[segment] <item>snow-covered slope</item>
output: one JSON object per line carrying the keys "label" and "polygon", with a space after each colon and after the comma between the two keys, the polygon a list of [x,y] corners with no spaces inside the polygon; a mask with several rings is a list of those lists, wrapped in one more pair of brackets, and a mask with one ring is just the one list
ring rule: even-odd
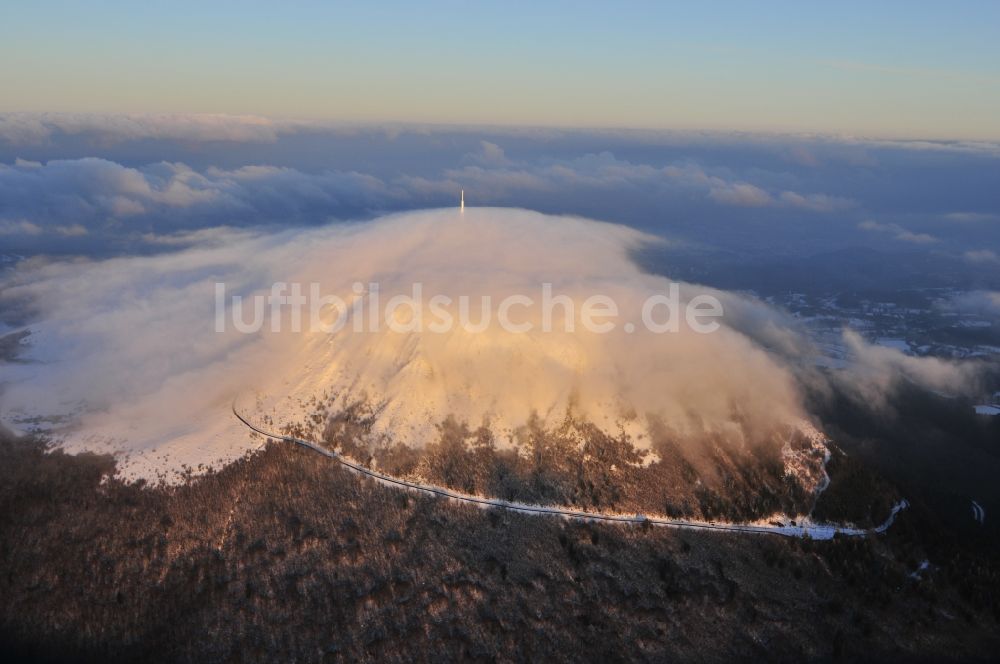
{"label": "snow-covered slope", "polygon": [[[652,333],[643,325],[642,312],[650,297],[667,297],[673,286],[667,279],[642,272],[631,259],[631,251],[654,239],[622,226],[508,209],[466,209],[403,213],[370,223],[233,240],[231,244],[166,256],[121,259],[83,266],[46,266],[10,292],[35,301],[48,316],[32,327],[31,363],[18,365],[0,404],[0,418],[15,425],[39,416],[74,414],[71,423],[49,427],[71,449],[112,449],[122,454],[124,474],[152,479],[226,462],[252,447],[227,410],[234,395],[258,393],[260,411],[279,427],[305,422],[321,399],[332,411],[363,400],[377,408],[371,432],[419,447],[433,437],[437,423],[450,414],[475,426],[488,421],[502,443],[535,412],[543,418],[561,418],[569,411],[612,432],[623,428],[642,446],[650,414],[669,424],[675,433],[766,431],[805,420],[789,367],[762,343],[774,348],[793,343],[794,334],[779,327],[779,316],[760,303],[685,283],[678,286],[679,307],[701,294],[715,296],[725,306],[719,329],[704,335],[681,323],[677,332]],[[338,298],[351,305],[339,331],[312,329],[308,304],[300,331],[294,331],[287,307],[281,310],[279,330],[272,330],[269,310],[259,333],[243,334],[234,329],[231,309],[225,313],[226,332],[216,332],[216,284],[225,283],[227,294],[266,298],[276,281]],[[613,303],[618,315],[596,318],[615,323],[611,332],[588,331],[581,316],[595,295]],[[453,325],[433,328],[428,303],[433,296],[450,298]],[[404,305],[385,315],[391,297],[413,294],[415,284],[421,288],[423,317]],[[508,309],[510,321],[531,331],[511,331],[499,323],[500,303],[511,297],[523,298]],[[816,475],[798,452],[785,459],[793,472]],[[331,325],[340,311],[326,306],[316,320]],[[544,288],[556,299],[545,326]],[[469,299],[464,326],[461,311],[462,297]],[[653,317],[662,323],[668,311],[662,306]],[[482,326],[484,305],[491,318]]]}

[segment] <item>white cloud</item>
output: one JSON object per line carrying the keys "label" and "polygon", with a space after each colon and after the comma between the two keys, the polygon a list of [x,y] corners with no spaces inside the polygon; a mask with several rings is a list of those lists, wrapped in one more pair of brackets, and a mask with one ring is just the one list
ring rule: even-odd
{"label": "white cloud", "polygon": [[926,244],[935,243],[939,241],[936,237],[925,233],[915,233],[908,231],[901,231],[896,235],[896,239],[916,244]]}
{"label": "white cloud", "polygon": [[[54,160],[37,167],[7,166],[0,164],[0,209],[6,216],[29,219],[39,230],[78,227],[93,231],[121,223],[126,225],[116,230],[148,232],[151,226],[168,233],[191,226],[206,227],[239,223],[248,225],[322,219],[337,210],[353,213],[380,208],[408,198],[411,193],[401,189],[393,190],[379,179],[362,173],[340,172],[304,173],[293,169],[264,166],[248,166],[231,170],[212,168],[200,173],[183,164],[163,162],[135,168],[98,158]],[[8,224],[9,233],[16,228]]]}
{"label": "white cloud", "polygon": [[[418,443],[433,433],[435,422],[452,412],[477,425],[485,416],[502,429],[522,424],[532,411],[556,418],[570,405],[604,427],[627,411],[660,414],[679,433],[713,431],[729,436],[752,430],[763,434],[804,416],[795,376],[817,377],[808,370],[811,345],[790,319],[756,300],[682,283],[681,298],[708,293],[722,301],[725,313],[720,331],[702,336],[684,328],[672,335],[564,333],[517,335],[490,327],[481,337],[454,329],[449,333],[353,332],[350,326],[335,334],[262,331],[255,335],[215,332],[215,282],[225,282],[229,294],[266,294],[274,281],[321,284],[321,292],[350,300],[352,283],[378,281],[384,301],[420,282],[426,294],[492,296],[494,303],[515,292],[536,295],[544,282],[577,304],[598,292],[616,301],[623,321],[634,320],[647,296],[669,291],[667,279],[645,273],[629,259],[632,248],[654,239],[626,227],[508,209],[473,208],[400,214],[372,222],[266,234],[230,229],[209,229],[173,237],[176,247],[192,246],[170,254],[89,262],[22,262],[0,290],[0,310],[33,312],[30,363],[5,367],[10,383],[0,400],[4,421],[31,414],[64,414],[84,408],[79,432],[64,432],[70,449],[119,449],[131,455],[122,463],[129,474],[151,477],[164,468],[213,463],[240,456],[249,444],[246,434],[228,415],[229,402],[237,395],[260,389],[285,414],[303,399],[335,393],[342,402],[365,395],[384,404],[374,430]],[[900,374],[936,389],[960,389],[974,379],[975,369],[870,347],[856,336],[847,335],[856,363],[837,377],[873,399],[885,393]]]}
{"label": "white cloud", "polygon": [[44,232],[41,227],[27,220],[22,219],[20,220],[0,220],[0,235],[38,235]]}
{"label": "white cloud", "polygon": [[136,215],[144,214],[146,210],[145,206],[137,200],[124,196],[112,196],[109,201],[108,206],[109,211],[116,217],[126,217]]}
{"label": "white cloud", "polygon": [[1000,215],[980,212],[953,212],[945,215],[945,218],[950,221],[963,222],[981,222],[994,220],[1000,218]]}
{"label": "white cloud", "polygon": [[[407,188],[424,193],[452,193],[463,187],[490,199],[513,195],[520,191],[563,191],[574,188],[590,190],[641,190],[647,195],[688,190],[701,191],[711,200],[724,205],[743,207],[786,207],[818,212],[829,212],[847,208],[854,204],[851,200],[820,194],[803,194],[787,190],[775,195],[754,184],[709,173],[695,164],[673,164],[663,167],[634,163],[619,159],[609,152],[587,154],[577,159],[516,163],[503,156],[503,160],[476,158],[480,165],[446,170],[443,178],[436,180],[424,177],[400,178],[400,184]],[[500,156],[491,150],[493,157]]]}
{"label": "white cloud", "polygon": [[[563,199],[606,192],[610,195],[640,194],[664,199],[700,197],[727,206],[790,208],[822,213],[849,207],[853,202],[828,195],[799,193],[785,188],[773,190],[742,180],[723,168],[710,171],[691,163],[657,166],[621,160],[609,152],[593,153],[572,159],[537,158],[521,162],[510,159],[498,144],[482,140],[479,151],[466,156],[475,163],[443,170],[439,175],[397,175],[387,179],[352,171],[306,171],[263,164],[196,170],[183,163],[162,162],[130,167],[102,158],[57,159],[42,163],[17,159],[13,165],[0,165],[0,214],[7,218],[28,220],[43,231],[81,226],[93,235],[113,233],[116,242],[127,243],[129,238],[216,226],[254,226],[278,224],[314,224],[330,218],[356,218],[394,210],[452,203],[460,190],[465,188],[468,200],[478,202],[506,202],[544,193]],[[215,125],[202,119],[198,127]]]}
{"label": "white cloud", "polygon": [[801,194],[790,191],[783,191],[780,196],[780,202],[788,206],[818,212],[831,212],[849,208],[854,206],[854,203],[848,199],[821,194]]}
{"label": "white cloud", "polygon": [[946,303],[946,307],[960,311],[979,315],[1000,320],[1000,292],[982,290],[978,290],[956,295]]}
{"label": "white cloud", "polygon": [[244,115],[240,116],[213,114],[107,114],[37,113],[0,113],[0,140],[16,145],[30,145],[46,143],[57,133],[72,135],[86,134],[103,143],[112,143],[129,140],[152,139],[183,141],[274,142],[282,127],[289,127],[289,123],[279,123],[263,117]]}
{"label": "white cloud", "polygon": [[982,249],[980,250],[970,250],[965,252],[963,256],[968,262],[981,264],[986,263],[1000,263],[1000,256],[994,251],[986,249]]}
{"label": "white cloud", "polygon": [[484,165],[493,166],[502,166],[509,163],[504,151],[500,146],[495,143],[484,140],[480,142],[481,148],[479,152],[468,155],[471,159]]}
{"label": "white cloud", "polygon": [[88,234],[88,230],[83,226],[79,224],[74,224],[66,226],[56,226],[55,231],[59,234],[68,237],[80,237]]}
{"label": "white cloud", "polygon": [[23,306],[36,313],[29,358],[42,361],[13,366],[0,405],[5,422],[29,413],[60,414],[85,406],[79,433],[66,433],[70,449],[119,448],[131,455],[124,463],[128,472],[148,476],[165,467],[221,461],[243,453],[249,439],[227,414],[230,399],[254,388],[293,401],[327,393],[386,402],[375,429],[419,444],[450,411],[476,424],[489,415],[501,430],[524,423],[532,411],[558,418],[570,405],[602,426],[611,427],[627,408],[664,415],[677,431],[711,431],[737,436],[743,427],[759,432],[803,416],[791,371],[758,341],[767,338],[769,349],[785,346],[773,324],[782,317],[756,302],[683,284],[683,301],[701,292],[716,293],[733,313],[718,332],[702,336],[685,327],[668,339],[647,333],[599,335],[582,331],[517,335],[492,326],[480,336],[457,329],[445,334],[353,333],[350,327],[334,335],[284,332],[249,335],[215,332],[215,281],[225,282],[230,294],[266,293],[273,281],[318,282],[324,293],[349,298],[353,281],[379,281],[383,298],[408,291],[417,280],[428,294],[491,296],[495,302],[514,292],[539,297],[544,282],[577,304],[597,292],[614,298],[625,320],[635,320],[646,296],[669,291],[667,280],[644,273],[629,258],[631,248],[653,239],[626,227],[515,210],[481,208],[407,213],[364,224],[264,235],[233,233],[177,239],[197,246],[171,254],[91,262],[26,264],[16,270],[0,292],[7,311]]}
{"label": "white cloud", "polygon": [[897,224],[889,224],[881,223],[871,220],[859,223],[858,228],[868,231],[892,234],[895,239],[900,241],[917,244],[929,244],[939,242],[938,238],[925,233],[914,233]]}
{"label": "white cloud", "polygon": [[929,389],[945,393],[969,396],[976,394],[981,388],[982,366],[972,362],[958,363],[932,357],[917,357],[908,355],[895,348],[869,344],[854,331],[845,330],[843,335],[845,343],[852,357],[852,362],[847,370],[834,378],[844,385],[846,393],[856,395],[858,400],[873,408],[881,408],[885,403],[886,397],[901,378]]}
{"label": "white cloud", "polygon": [[770,194],[756,186],[746,183],[729,183],[712,188],[709,192],[709,197],[722,204],[746,207],[760,207],[774,205],[774,200]]}

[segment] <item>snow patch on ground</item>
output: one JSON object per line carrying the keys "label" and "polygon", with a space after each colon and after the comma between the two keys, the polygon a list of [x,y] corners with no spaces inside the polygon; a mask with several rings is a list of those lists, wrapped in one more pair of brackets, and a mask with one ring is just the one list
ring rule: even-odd
{"label": "snow patch on ground", "polygon": [[631,514],[616,512],[602,512],[517,502],[469,494],[404,478],[393,477],[365,467],[351,458],[303,439],[271,433],[251,416],[242,416],[234,403],[233,413],[243,424],[259,435],[306,447],[326,457],[336,460],[351,471],[370,478],[388,488],[433,495],[458,504],[470,504],[483,509],[504,509],[528,514],[554,516],[565,519],[633,525],[755,534],[773,534],[806,539],[829,540],[836,536],[865,537],[885,532],[893,524],[898,513],[910,506],[906,500],[896,503],[884,523],[870,529],[862,529],[849,524],[815,523],[808,517],[796,521],[776,514],[772,519],[749,523],[674,519],[659,515]]}
{"label": "snow patch on ground", "polygon": [[796,423],[781,449],[786,475],[794,477],[805,490],[816,498],[829,486],[830,480],[825,468],[830,458],[829,439],[810,422],[803,420]]}

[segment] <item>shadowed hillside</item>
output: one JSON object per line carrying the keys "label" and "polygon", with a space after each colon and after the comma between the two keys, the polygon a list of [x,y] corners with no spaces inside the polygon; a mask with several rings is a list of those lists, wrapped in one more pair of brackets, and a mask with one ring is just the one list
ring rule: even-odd
{"label": "shadowed hillside", "polygon": [[[650,513],[669,517],[750,521],[783,514],[795,517],[811,513],[816,499],[815,488],[822,481],[824,445],[814,445],[803,433],[789,426],[757,433],[748,426],[727,435],[720,433],[680,434],[661,420],[652,420],[649,445],[640,446],[625,432],[612,435],[590,422],[569,413],[553,426],[536,415],[511,434],[511,444],[501,444],[492,430],[484,425],[474,428],[450,415],[437,425],[436,437],[424,447],[413,447],[389,438],[370,435],[378,410],[360,402],[338,412],[319,402],[313,415],[301,424],[284,427],[283,434],[319,441],[361,463],[387,473],[472,494],[514,501],[626,513]],[[889,489],[867,495],[876,507],[855,522],[868,527],[884,520],[897,496]],[[799,473],[785,466],[784,452],[800,458]]]}
{"label": "shadowed hillside", "polygon": [[29,658],[142,659],[148,661],[396,661],[431,658],[512,661],[546,658],[564,661],[768,657],[780,659],[872,655],[985,656],[995,649],[997,567],[988,550],[937,543],[933,567],[913,577],[931,537],[922,527],[920,506],[906,512],[884,538],[817,543],[762,536],[732,536],[590,524],[482,510],[394,491],[357,477],[307,451],[276,444],[201,480],[171,489],[150,489],[106,480],[113,467],[109,458],[46,453],[37,441],[7,439],[0,444],[0,615],[6,652]]}

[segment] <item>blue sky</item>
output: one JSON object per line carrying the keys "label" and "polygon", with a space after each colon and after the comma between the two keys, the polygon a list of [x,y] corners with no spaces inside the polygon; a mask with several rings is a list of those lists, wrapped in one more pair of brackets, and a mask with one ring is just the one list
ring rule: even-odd
{"label": "blue sky", "polygon": [[694,128],[847,133],[870,136],[983,139],[1000,139],[1000,2],[906,3],[594,3],[590,2],[504,3],[428,2],[328,3],[180,2],[9,2],[0,12],[0,111],[121,112],[210,112],[338,120],[608,127]]}

